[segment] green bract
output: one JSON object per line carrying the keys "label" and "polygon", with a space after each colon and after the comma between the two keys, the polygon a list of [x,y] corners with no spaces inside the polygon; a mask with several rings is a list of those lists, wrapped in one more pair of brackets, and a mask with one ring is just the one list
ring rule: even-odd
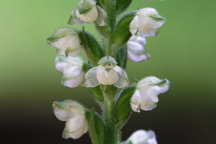
{"label": "green bract", "polygon": [[[62,82],[64,86],[71,88],[82,86],[90,89],[97,103],[101,108],[101,112],[97,112],[93,109],[86,108],[77,102],[72,100],[67,100],[60,102],[57,101],[53,103],[54,114],[60,120],[65,122],[65,128],[63,132],[63,138],[70,138],[75,139],[79,138],[88,131],[91,139],[92,144],[157,144],[155,133],[152,131],[139,130],[134,133],[125,141],[121,143],[121,130],[125,125],[129,119],[133,111],[138,113],[141,110],[149,111],[155,108],[159,100],[158,95],[169,90],[170,81],[166,79],[160,79],[156,77],[147,77],[136,83],[130,83],[128,76],[126,72],[128,58],[134,62],[140,62],[148,59],[150,55],[145,48],[147,37],[156,35],[159,27],[163,25],[165,20],[155,8],[146,8],[125,12],[132,2],[132,0],[79,0],[78,4],[72,11],[68,24],[73,25],[81,25],[80,31],[72,28],[61,28],[54,32],[47,40],[49,44],[57,49],[57,56],[55,59],[55,66],[57,70],[63,74]],[[94,36],[85,30],[85,24],[93,24],[99,34],[99,40]],[[80,55],[81,51],[84,54]]]}

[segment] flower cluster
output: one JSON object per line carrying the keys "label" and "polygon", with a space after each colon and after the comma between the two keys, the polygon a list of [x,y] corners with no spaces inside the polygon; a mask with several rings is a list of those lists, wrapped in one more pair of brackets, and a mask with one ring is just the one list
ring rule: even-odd
{"label": "flower cluster", "polygon": [[166,19],[161,16],[160,16],[158,12],[153,8],[144,8],[140,10],[139,10],[134,18],[130,24],[130,31],[132,35],[132,36],[128,42],[127,44],[128,48],[128,55],[129,59],[135,62],[146,60],[150,57],[149,53],[146,51],[145,47],[146,41],[146,37],[158,35],[158,28],[162,26],[164,24],[165,20]]}
{"label": "flower cluster", "polygon": [[[130,82],[126,71],[126,67],[128,59],[134,62],[146,61],[150,56],[146,49],[146,39],[150,36],[156,36],[160,27],[165,23],[165,19],[161,16],[157,10],[153,8],[145,8],[129,12],[117,21],[116,20],[120,15],[130,4],[132,0],[126,0],[120,4],[117,0],[110,1],[110,0],[97,1],[93,0],[80,0],[77,7],[73,9],[68,24],[73,25],[94,24],[101,37],[102,42],[98,42],[96,38],[84,29],[80,30],[76,30],[72,28],[61,28],[54,32],[47,40],[49,45],[57,49],[57,56],[55,59],[55,69],[63,74],[62,83],[65,87],[73,88],[81,86],[91,89],[97,101],[102,108],[103,115],[100,114],[83,106],[77,102],[72,100],[67,100],[60,102],[54,102],[53,107],[55,115],[59,120],[66,122],[63,137],[75,139],[79,138],[89,130],[89,133],[93,144],[115,144],[119,143],[119,134],[121,129],[129,118],[132,112],[149,111],[155,108],[159,100],[158,95],[168,91],[170,83],[168,79],[161,79],[154,76],[149,76],[142,79],[136,83]],[[152,131],[139,130],[121,144],[157,144],[155,133]],[[82,51],[86,53],[86,58],[83,58]]]}

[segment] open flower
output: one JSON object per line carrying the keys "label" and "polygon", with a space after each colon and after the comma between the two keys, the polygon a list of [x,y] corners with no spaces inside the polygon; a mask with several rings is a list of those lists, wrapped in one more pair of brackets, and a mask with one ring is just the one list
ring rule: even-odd
{"label": "open flower", "polygon": [[71,14],[70,21],[69,19],[69,24],[82,24],[91,22],[95,22],[96,23],[100,26],[106,26],[106,21],[107,15],[105,11],[99,6],[95,4],[97,3],[93,0],[81,0],[78,5],[78,7],[73,10]]}
{"label": "open flower", "polygon": [[109,56],[107,56],[103,58],[97,63],[99,64],[98,66],[91,69],[86,73],[85,77],[85,81],[84,85],[87,87],[95,87],[100,84],[105,85],[113,85],[119,88],[122,88],[127,86],[128,84],[128,80],[126,72],[121,68],[122,67],[117,66],[117,63],[115,59]]}
{"label": "open flower", "polygon": [[61,55],[78,56],[82,47],[80,43],[81,43],[77,32],[74,30],[70,28],[61,28],[59,29],[53,33],[54,34],[47,39],[47,40],[50,45],[58,49],[58,53]]}
{"label": "open flower", "polygon": [[128,58],[133,61],[135,62],[139,62],[145,60],[147,60],[150,56],[148,52],[146,51],[145,46],[146,42],[146,38],[142,36],[137,35],[136,37],[135,35],[131,37],[127,43],[128,53]]}
{"label": "open flower", "polygon": [[62,121],[66,121],[66,123],[65,128],[63,133],[63,137],[67,139],[70,138],[77,139],[79,138],[88,131],[88,125],[85,116],[85,110],[83,106],[77,102],[76,101],[68,100],[64,100],[66,101],[59,102],[57,101],[53,103],[53,107],[55,116],[60,120]]}
{"label": "open flower", "polygon": [[73,57],[67,56],[69,57],[62,56],[58,56],[57,58],[56,56],[55,62],[56,68],[59,72],[63,72],[63,79],[62,81],[65,87],[66,86],[72,88],[77,87],[83,82],[85,73],[84,74],[83,67],[84,63],[82,59],[79,57]]}
{"label": "open flower", "polygon": [[167,92],[169,88],[170,83],[169,80],[165,79],[163,79],[163,80],[156,77],[151,76],[143,79],[139,82],[138,83],[135,91],[131,99],[131,106],[132,110],[136,112],[140,112],[140,108],[142,110],[148,111],[153,109],[156,107],[156,103],[159,101],[158,96],[159,94]]}
{"label": "open flower", "polygon": [[146,37],[147,36],[153,36],[157,34],[157,29],[162,26],[165,22],[165,18],[161,17],[156,9],[152,8],[144,8],[140,10],[139,10],[134,18],[130,24],[130,31],[132,35],[136,35],[138,32],[141,33],[142,33],[142,35]]}
{"label": "open flower", "polygon": [[136,131],[130,136],[126,142],[128,144],[157,144],[157,142],[156,137],[154,132],[150,130],[148,131],[142,130],[138,130]]}

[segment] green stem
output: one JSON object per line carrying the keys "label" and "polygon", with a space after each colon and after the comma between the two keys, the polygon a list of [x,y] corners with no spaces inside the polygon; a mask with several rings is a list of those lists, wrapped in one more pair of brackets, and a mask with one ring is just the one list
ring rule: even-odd
{"label": "green stem", "polygon": [[116,129],[115,123],[113,119],[113,104],[117,89],[113,86],[103,86],[101,87],[102,89],[104,98],[103,109],[103,117],[104,117],[107,128],[109,140],[107,143],[108,144],[118,144],[119,137],[119,133],[120,133],[117,128]]}
{"label": "green stem", "polygon": [[105,37],[104,40],[104,44],[107,57],[108,56],[110,56],[111,52],[111,43],[110,45],[111,38],[109,37]]}
{"label": "green stem", "polygon": [[[103,117],[104,117],[108,133],[108,142],[105,144],[118,144],[119,138],[120,133],[118,129],[116,128],[115,123],[113,119],[113,106],[114,100],[117,90],[117,88],[113,86],[101,86],[104,98],[103,99]],[[107,18],[108,24],[107,29],[108,27],[108,32],[107,36],[104,36],[104,46],[106,53],[107,56],[113,56],[112,43],[112,37],[114,33],[116,25],[115,3],[117,1],[113,0],[105,0],[105,9],[107,13]]]}

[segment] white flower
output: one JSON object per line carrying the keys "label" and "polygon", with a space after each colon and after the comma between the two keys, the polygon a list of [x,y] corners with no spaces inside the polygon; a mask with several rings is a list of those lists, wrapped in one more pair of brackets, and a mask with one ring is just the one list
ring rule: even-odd
{"label": "white flower", "polygon": [[79,38],[78,33],[74,30],[70,28],[61,28],[59,29],[53,33],[53,35],[47,39],[48,43],[52,46],[58,49],[58,53],[61,55],[78,56],[82,47],[80,43],[82,43],[81,42]]}
{"label": "white flower", "polygon": [[85,110],[83,106],[77,102],[76,101],[68,100],[64,100],[66,101],[58,102],[54,102],[53,105],[54,113],[57,118],[62,121],[66,121],[66,123],[65,128],[63,133],[63,137],[67,139],[70,138],[77,139],[79,138],[88,131],[88,125],[85,116]]}
{"label": "white flower", "polygon": [[158,28],[162,26],[165,22],[165,19],[159,15],[158,11],[156,9],[152,8],[144,8],[140,10],[139,10],[134,18],[130,24],[130,31],[132,35],[136,35],[138,32],[141,33],[142,33],[142,35],[146,37],[147,36],[152,36],[156,35],[157,31]]}
{"label": "white flower", "polygon": [[96,2],[93,0],[81,0],[78,5],[78,8],[76,12],[77,17],[81,19],[82,21],[87,22],[92,22],[96,20],[98,16],[98,12],[96,6]]}
{"label": "white flower", "polygon": [[126,143],[131,144],[157,144],[157,142],[156,137],[154,132],[150,130],[148,131],[142,130],[138,130],[132,134],[128,139]]}
{"label": "white flower", "polygon": [[151,76],[143,79],[139,82],[138,81],[137,87],[131,99],[131,106],[132,110],[136,112],[140,112],[140,108],[142,110],[148,111],[153,109],[156,107],[156,103],[159,101],[158,96],[159,94],[164,93],[167,91],[168,91],[170,83],[169,80],[165,79],[163,80],[156,77]]}
{"label": "white flower", "polygon": [[93,0],[81,0],[78,5],[78,8],[76,8],[72,11],[71,16],[69,22],[69,24],[82,24],[91,22],[95,22],[96,23],[100,26],[106,26],[106,21],[107,15],[103,8],[99,7],[101,6],[96,5],[96,2]]}
{"label": "white flower", "polygon": [[127,43],[128,53],[128,58],[133,61],[135,62],[139,62],[145,60],[147,60],[150,56],[148,52],[146,51],[145,46],[146,42],[146,38],[141,36],[137,36],[139,35],[135,36],[135,35],[131,37]]}
{"label": "white flower", "polygon": [[83,84],[87,87],[95,87],[100,84],[105,85],[113,85],[119,88],[122,88],[128,86],[128,80],[126,72],[121,68],[122,67],[117,66],[117,63],[115,59],[109,56],[107,56],[103,58],[97,63],[99,64],[98,66],[91,69],[86,73],[85,78],[85,84]]}
{"label": "white flower", "polygon": [[65,87],[66,86],[72,88],[77,87],[83,82],[85,73],[84,74],[83,67],[84,63],[82,59],[79,57],[73,57],[67,56],[69,57],[62,56],[58,56],[57,58],[56,56],[55,62],[56,68],[59,72],[63,72],[63,81],[62,81]]}

